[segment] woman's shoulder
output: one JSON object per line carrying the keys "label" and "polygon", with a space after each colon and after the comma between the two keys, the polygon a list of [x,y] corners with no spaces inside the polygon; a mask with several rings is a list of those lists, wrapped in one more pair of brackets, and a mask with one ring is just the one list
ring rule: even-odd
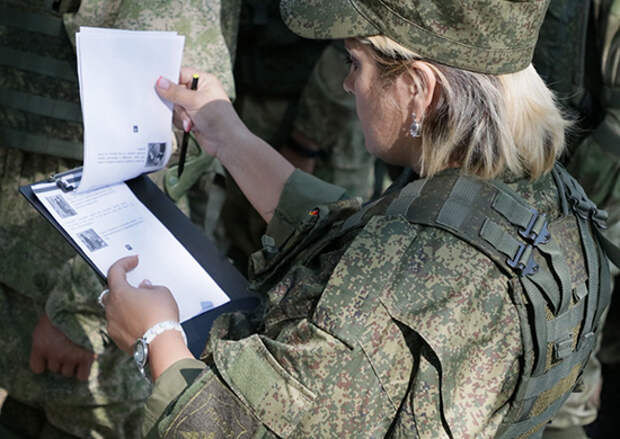
{"label": "woman's shoulder", "polygon": [[[508,279],[494,262],[482,252],[452,233],[440,228],[412,223],[403,216],[376,215],[371,218],[362,230],[358,233],[340,262],[341,270],[357,272],[359,268],[365,268],[361,273],[370,273],[374,267],[382,272],[385,279],[382,287],[384,291],[383,295],[395,303],[406,303],[408,310],[413,313],[433,302],[443,302],[451,296],[468,295],[472,300],[481,299],[483,295],[494,293],[505,295]],[[481,284],[485,286],[484,292],[479,292]]]}

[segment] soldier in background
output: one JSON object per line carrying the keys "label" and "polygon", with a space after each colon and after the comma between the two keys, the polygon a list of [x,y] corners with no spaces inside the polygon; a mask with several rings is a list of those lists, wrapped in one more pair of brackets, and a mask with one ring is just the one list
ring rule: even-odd
{"label": "soldier in background", "polygon": [[[235,80],[237,95],[235,106],[239,115],[250,130],[278,149],[294,166],[330,182],[346,188],[350,195],[367,199],[371,196],[374,159],[366,150],[359,122],[355,113],[355,100],[342,89],[342,82],[348,71],[342,42],[329,43],[304,39],[292,33],[283,23],[279,11],[279,0],[243,0],[235,67]],[[259,248],[266,224],[250,205],[231,179],[227,179],[227,192],[222,214],[223,228],[230,246],[229,254],[245,273],[248,256]]]}
{"label": "soldier in background", "polygon": [[[102,311],[96,300],[103,286],[90,268],[17,192],[20,185],[44,179],[53,174],[79,165],[82,157],[82,128],[74,50],[66,35],[72,37],[80,25],[124,28],[129,29],[174,30],[186,36],[184,58],[185,63],[198,64],[217,73],[231,96],[234,92],[230,56],[220,28],[220,0],[210,0],[196,5],[190,0],[173,2],[117,0],[50,1],[4,0],[0,5],[0,178],[0,355],[0,385],[9,395],[2,408],[0,428],[25,437],[54,438],[58,437],[129,438],[139,437],[143,401],[149,395],[151,386],[139,373],[132,359],[114,346],[107,337]],[[237,2],[227,0],[227,5],[232,8]],[[10,434],[0,429],[0,437]]]}
{"label": "soldier in background", "polygon": [[[577,127],[569,138],[569,154],[566,159],[567,169],[578,179],[594,202],[609,213],[607,237],[620,246],[620,181],[618,177],[620,169],[620,0],[552,0],[543,25],[534,58],[534,64],[541,75],[555,92],[562,105],[576,121]],[[545,438],[582,438],[587,437],[581,426],[592,423],[597,417],[602,380],[600,362],[593,357],[584,374],[582,392],[573,394],[545,431]],[[620,363],[618,338],[620,334],[617,317],[607,318],[602,346],[599,357],[603,362]],[[609,311],[613,315],[618,315],[618,302],[617,298]]]}

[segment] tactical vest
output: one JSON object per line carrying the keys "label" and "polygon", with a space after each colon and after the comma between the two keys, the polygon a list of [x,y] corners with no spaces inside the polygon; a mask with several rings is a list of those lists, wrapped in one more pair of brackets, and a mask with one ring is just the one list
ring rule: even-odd
{"label": "tactical vest", "polygon": [[[511,400],[511,406],[496,436],[502,439],[541,436],[544,427],[575,389],[600,333],[602,316],[609,304],[611,295],[608,256],[617,266],[620,262],[620,251],[599,233],[605,226],[607,214],[590,201],[581,186],[558,163],[551,172],[561,201],[559,218],[549,218],[531,206],[511,188],[496,180],[491,181],[450,173],[407,183],[412,173],[404,173],[384,196],[350,215],[356,200],[338,202],[341,211],[321,206],[310,213],[308,220],[296,228],[282,227],[277,236],[263,238],[263,250],[252,255],[253,289],[265,291],[273,286],[294,260],[305,262],[335,241],[350,242],[374,215],[403,216],[413,223],[444,230],[467,242],[490,258],[507,277],[510,297],[519,314],[523,351],[521,362],[521,373]],[[344,215],[348,217],[343,223],[338,220]]]}
{"label": "tactical vest", "polygon": [[82,160],[82,124],[77,73],[74,50],[66,34],[60,12],[63,2],[4,2],[0,9],[0,88],[0,146],[14,148],[37,153]]}
{"label": "tactical vest", "polygon": [[[602,314],[609,304],[611,294],[609,268],[606,255],[598,242],[601,238],[598,231],[605,226],[606,213],[599,210],[586,196],[579,184],[560,166],[556,165],[553,175],[561,200],[561,216],[553,221],[529,205],[517,194],[502,183],[455,175],[442,176],[414,181],[403,188],[398,196],[387,208],[386,215],[403,215],[413,223],[443,229],[466,241],[492,259],[510,280],[511,299],[517,308],[521,322],[523,347],[522,372],[507,415],[498,433],[498,438],[539,437],[544,427],[574,389],[596,342]],[[364,215],[362,211],[344,225],[344,229],[354,227]],[[572,243],[566,231],[578,229],[579,239]]]}

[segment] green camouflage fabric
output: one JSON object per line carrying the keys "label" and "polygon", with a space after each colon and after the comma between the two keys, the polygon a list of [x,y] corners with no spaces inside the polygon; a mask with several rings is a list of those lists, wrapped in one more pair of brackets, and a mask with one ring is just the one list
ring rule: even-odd
{"label": "green camouflage fabric", "polygon": [[[129,357],[110,343],[103,332],[105,322],[96,298],[103,285],[59,234],[32,208],[18,192],[19,186],[48,178],[52,174],[78,166],[80,162],[16,149],[8,130],[0,136],[0,309],[2,320],[0,324],[2,357],[0,361],[0,386],[8,391],[9,397],[1,420],[2,424],[29,437],[55,438],[60,437],[134,438],[139,433],[144,401],[150,391],[150,386],[137,372]],[[54,325],[75,343],[98,354],[88,381],[84,383],[49,373],[34,375],[29,367],[32,331],[43,312],[47,313]],[[56,139],[81,145],[82,130],[80,120],[64,120],[53,113],[32,112],[20,106],[20,101],[2,101],[0,108],[0,129],[26,132],[43,142],[47,139]],[[76,82],[69,79],[48,77],[43,73],[20,69],[2,62],[0,88],[4,97],[13,94],[31,95],[79,106],[79,93]],[[0,26],[1,46],[24,51],[70,63],[74,57],[72,48],[64,33],[54,36],[28,31],[17,24],[4,23]],[[40,2],[20,2],[2,4],[17,12],[35,12],[44,17],[55,17],[62,31],[62,20]]]}
{"label": "green camouflage fabric", "polygon": [[[509,409],[521,368],[522,345],[520,319],[509,293],[507,275],[478,250],[444,230],[412,224],[402,216],[385,216],[386,207],[398,196],[402,183],[366,207],[357,227],[342,228],[343,222],[361,209],[359,199],[337,201],[343,193],[296,170],[288,182],[267,233],[274,240],[252,256],[253,288],[265,294],[266,305],[258,326],[236,314],[217,319],[202,357],[208,367],[189,387],[159,377],[153,396],[178,395],[155,427],[161,438],[206,437],[347,437],[493,438]],[[557,218],[559,199],[550,174],[535,182],[506,180],[507,185],[540,211]]]}
{"label": "green camouflage fabric", "polygon": [[[3,335],[0,344],[3,354],[0,360],[0,386],[8,391],[9,397],[36,408],[41,412],[45,421],[65,432],[80,437],[113,438],[136,437],[142,417],[142,405],[150,390],[150,386],[137,372],[131,358],[109,343],[103,331],[105,321],[95,298],[103,287],[90,268],[74,252],[65,241],[17,192],[18,186],[42,179],[51,174],[68,168],[74,164],[61,159],[5,148],[0,145],[0,259],[0,331]],[[30,371],[29,360],[32,332],[42,312],[47,312],[52,322],[76,343],[99,354],[87,383],[48,373],[36,375]],[[21,411],[10,418],[11,425],[31,425],[30,413]],[[46,437],[43,433],[34,431],[32,437]]]}
{"label": "green camouflage fabric", "polygon": [[369,0],[284,0],[281,4],[282,17],[291,30],[306,38],[332,39],[378,35],[386,35],[424,58],[462,69],[491,74],[504,74],[522,70],[530,64],[539,31],[549,0],[502,1],[482,0],[465,4],[457,0],[425,1],[412,1],[385,0],[380,2]]}
{"label": "green camouflage fabric", "polygon": [[[597,0],[585,2],[573,0],[552,0],[540,33],[540,38],[534,57],[534,65],[564,106],[576,119],[580,130],[569,139],[570,155],[566,158],[568,171],[577,178],[593,201],[609,213],[608,228],[605,234],[615,245],[620,245],[620,181],[617,177],[620,170],[620,117],[620,67],[617,60],[620,53],[620,0]],[[581,437],[585,434],[575,427],[589,424],[596,419],[598,411],[598,398],[602,382],[600,362],[593,357],[584,372],[583,391],[572,395],[545,431],[545,438],[561,434],[565,437]],[[610,317],[606,323],[601,351],[597,354],[604,362],[615,363],[620,362],[620,328],[615,317]],[[612,315],[617,315],[617,304],[615,300],[611,310]],[[618,275],[617,267],[612,266],[612,273]],[[613,89],[617,94],[614,100]]]}
{"label": "green camouflage fabric", "polygon": [[[360,123],[355,112],[355,100],[343,90],[342,83],[348,72],[341,44],[332,43],[323,50],[303,86],[294,94],[270,94],[269,88],[260,92],[256,90],[241,91],[235,106],[241,118],[251,131],[279,149],[289,143],[290,134],[294,129],[319,146],[321,152],[315,159],[314,174],[323,180],[345,188],[350,195],[369,199],[372,191],[374,159],[366,150]],[[222,212],[222,222],[231,254],[245,272],[245,262],[250,254],[260,247],[260,239],[265,230],[265,223],[234,184],[229,178],[226,199]]]}
{"label": "green camouflage fabric", "polygon": [[[77,144],[81,148],[82,132],[81,119],[66,120],[54,113],[42,114],[22,106],[21,101],[5,99],[19,93],[69,103],[79,108],[79,93],[76,80],[50,77],[44,73],[16,67],[5,57],[0,63],[0,213],[0,310],[3,319],[0,325],[3,358],[0,362],[0,386],[9,392],[6,415],[0,421],[17,431],[27,426],[30,437],[58,437],[133,438],[139,436],[144,402],[152,387],[138,372],[130,357],[118,350],[107,338],[104,318],[95,298],[104,287],[94,273],[54,229],[17,192],[18,186],[42,180],[53,174],[80,165],[77,161],[15,149],[11,129],[34,135],[44,144],[49,139]],[[184,33],[199,25],[195,21],[215,17],[219,12],[220,0],[212,0],[191,7],[203,12],[185,21],[179,16],[177,7],[161,2],[141,2],[142,12],[137,9],[138,2],[92,2],[84,0],[77,14],[70,13],[63,16],[70,26],[86,25],[95,26],[146,26],[152,10],[158,13],[157,26]],[[48,373],[33,375],[28,366],[32,330],[43,312],[47,313],[54,325],[75,343],[98,354],[87,384]],[[28,30],[21,21],[14,24],[3,16],[0,22],[0,46],[70,63],[74,62],[73,48],[66,38],[61,16],[50,9],[51,2],[9,1],[0,6],[23,12],[34,12],[58,21],[54,34]],[[214,37],[220,31],[219,20],[212,23],[198,21],[201,31],[188,36],[185,53],[206,55],[200,61],[229,71],[227,76],[221,75],[233,95],[231,65],[222,62],[230,57],[223,39]],[[174,10],[175,19],[166,22],[165,5]],[[234,40],[234,22],[228,21],[228,40]],[[227,2],[227,8],[239,8],[239,2]],[[58,10],[66,13],[65,1]],[[213,36],[213,44],[204,43]]]}
{"label": "green camouflage fabric", "polygon": [[227,40],[223,33],[221,0],[200,1],[190,0],[178,0],[173,3],[157,1],[123,0],[82,0],[79,11],[75,14],[65,14],[65,24],[69,35],[74,39],[74,33],[82,26],[111,27],[123,29],[173,31],[185,36],[185,46],[182,64],[215,74],[222,83],[228,95],[233,98],[235,94],[234,81],[232,75],[232,63],[229,48],[235,35],[234,18],[240,7],[240,0],[226,0],[226,22]]}

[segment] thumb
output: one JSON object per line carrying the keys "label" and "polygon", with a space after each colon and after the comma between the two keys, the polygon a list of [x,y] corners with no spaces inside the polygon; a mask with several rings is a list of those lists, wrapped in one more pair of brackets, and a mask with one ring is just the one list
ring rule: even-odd
{"label": "thumb", "polygon": [[129,285],[126,278],[126,273],[134,269],[138,264],[138,255],[133,255],[135,256],[130,256],[120,259],[111,266],[108,272],[107,280],[109,288],[112,289],[124,287]]}
{"label": "thumb", "polygon": [[196,110],[199,106],[196,92],[183,85],[176,84],[164,77],[160,77],[156,84],[156,90],[159,96],[174,104],[179,105],[188,110]]}

